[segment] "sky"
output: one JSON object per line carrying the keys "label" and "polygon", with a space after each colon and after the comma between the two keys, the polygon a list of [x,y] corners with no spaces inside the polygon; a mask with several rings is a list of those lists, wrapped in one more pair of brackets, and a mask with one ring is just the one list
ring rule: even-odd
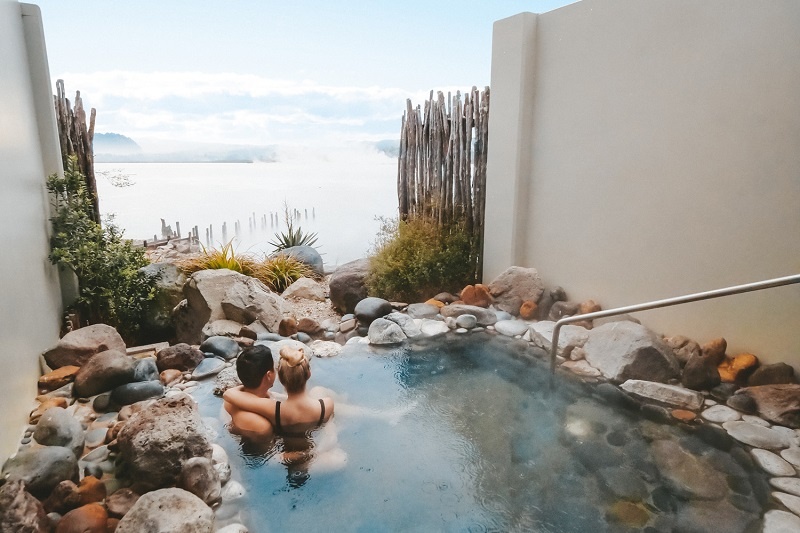
{"label": "sky", "polygon": [[407,98],[420,105],[430,90],[454,91],[490,85],[492,22],[525,11],[541,13],[570,4],[574,0],[417,0],[387,1],[161,0],[116,1],[100,0],[32,0],[41,7],[52,82],[63,78],[68,96],[80,89],[85,107],[97,108],[96,133],[112,132],[130,136],[145,146],[168,145],[168,141],[258,145],[331,144],[399,138],[400,121]]}

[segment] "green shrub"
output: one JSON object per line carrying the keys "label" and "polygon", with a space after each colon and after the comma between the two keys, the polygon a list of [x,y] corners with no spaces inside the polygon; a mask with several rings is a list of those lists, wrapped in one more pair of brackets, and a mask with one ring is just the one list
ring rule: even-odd
{"label": "green shrub", "polygon": [[76,162],[73,157],[68,162],[63,178],[56,175],[48,176],[47,185],[53,205],[51,248],[50,260],[55,264],[68,268],[75,273],[78,281],[78,298],[75,305],[82,322],[90,324],[103,323],[116,327],[127,343],[135,343],[135,336],[147,313],[148,303],[155,297],[157,278],[139,270],[150,263],[143,250],[133,248],[130,241],[123,238],[123,232],[113,224],[113,219],[107,220],[104,227],[92,220],[92,206],[84,177],[78,169]]}
{"label": "green shrub", "polygon": [[382,219],[382,226],[376,241],[374,253],[371,259],[370,272],[367,281],[369,293],[391,300],[422,301],[442,291],[458,291],[468,284],[475,283],[474,274],[475,269],[469,236],[460,225],[440,227],[436,222],[416,217],[407,221],[399,221]]}
{"label": "green shrub", "polygon": [[264,261],[254,265],[252,276],[259,279],[276,292],[282,292],[297,280],[303,277],[311,278],[315,277],[313,271],[309,266],[293,257],[285,254],[278,254],[273,257],[267,257]]}

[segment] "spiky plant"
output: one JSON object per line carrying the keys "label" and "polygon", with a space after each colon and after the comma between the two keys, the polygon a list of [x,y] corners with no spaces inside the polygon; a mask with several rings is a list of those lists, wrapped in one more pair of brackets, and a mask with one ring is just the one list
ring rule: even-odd
{"label": "spiky plant", "polygon": [[274,241],[270,241],[269,244],[274,247],[277,252],[295,246],[313,246],[317,241],[318,237],[316,232],[304,232],[299,225],[295,230],[293,221],[288,204],[284,201],[284,221],[287,227],[286,232],[276,232]]}
{"label": "spiky plant", "polygon": [[255,264],[254,271],[251,275],[259,279],[276,292],[282,292],[297,280],[303,277],[313,277],[313,271],[309,266],[293,257],[286,254],[278,254],[274,256],[266,258],[261,262]]}
{"label": "spiky plant", "polygon": [[201,245],[202,251],[199,256],[186,259],[177,264],[187,275],[201,270],[216,269],[229,269],[247,275],[251,275],[256,262],[252,257],[245,254],[237,254],[232,240],[223,245],[219,249],[215,248],[208,249]]}

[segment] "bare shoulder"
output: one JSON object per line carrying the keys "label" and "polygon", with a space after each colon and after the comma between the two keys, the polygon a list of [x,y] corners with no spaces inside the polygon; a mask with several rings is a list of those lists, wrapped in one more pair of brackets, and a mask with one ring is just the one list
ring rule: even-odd
{"label": "bare shoulder", "polygon": [[326,397],[322,399],[325,406],[325,420],[330,419],[334,412],[334,399],[330,397]]}

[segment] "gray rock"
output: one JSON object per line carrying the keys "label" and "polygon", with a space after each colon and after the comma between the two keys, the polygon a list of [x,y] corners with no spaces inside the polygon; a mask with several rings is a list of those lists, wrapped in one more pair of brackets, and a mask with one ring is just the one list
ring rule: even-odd
{"label": "gray rock", "polygon": [[193,457],[184,462],[180,473],[178,477],[177,486],[197,496],[207,504],[211,505],[221,499],[221,481],[211,459],[203,457]]}
{"label": "gray rock", "polygon": [[632,379],[664,382],[679,375],[679,365],[672,352],[654,333],[643,326],[630,322],[614,322],[590,330],[588,338],[583,347],[586,360],[594,367],[601,371],[606,378],[617,382]]}
{"label": "gray rock", "polygon": [[226,463],[215,463],[213,467],[217,473],[219,479],[221,484],[224,485],[231,479],[231,468],[229,463],[225,462]]}
{"label": "gray rock", "polygon": [[84,431],[81,423],[66,410],[59,407],[54,407],[47,410],[41,417],[32,436],[40,444],[46,446],[61,446],[70,450],[77,457],[82,456],[85,440]]}
{"label": "gray rock", "polygon": [[485,326],[494,325],[497,321],[497,317],[493,310],[462,304],[451,304],[441,308],[440,313],[443,317],[449,317],[456,318],[464,314],[470,314],[476,317],[477,323],[481,326]]}
{"label": "gray rock", "polygon": [[237,321],[225,319],[211,321],[202,328],[201,336],[203,339],[207,339],[211,337],[220,336],[226,337],[237,336],[241,333],[243,326]]}
{"label": "gray rock", "polygon": [[469,329],[474,329],[477,325],[477,319],[474,315],[468,314],[464,314],[456,317],[456,326],[460,328]]}
{"label": "gray rock", "polygon": [[335,342],[329,341],[315,340],[310,345],[311,351],[314,356],[324,358],[337,356],[341,353],[342,347],[341,345]]}
{"label": "gray rock", "polygon": [[512,314],[505,311],[494,309],[493,310],[495,314],[495,315],[498,322],[501,321],[513,320],[515,318]]}
{"label": "gray rock", "polygon": [[376,318],[370,325],[368,333],[368,337],[371,344],[395,344],[403,342],[407,338],[402,329],[398,324],[389,320],[381,318]]}
{"label": "gray rock", "polygon": [[796,477],[773,477],[769,482],[771,485],[780,491],[798,496],[800,496],[800,480]]}
{"label": "gray rock", "polygon": [[9,481],[20,480],[24,482],[26,490],[39,499],[46,497],[58,483],[67,479],[77,483],[79,474],[78,462],[74,453],[69,449],[58,446],[46,446],[39,448],[26,448],[7,460],[2,469],[2,477]]}
{"label": "gray rock", "polygon": [[172,321],[172,311],[183,299],[183,287],[187,279],[185,275],[175,264],[166,262],[150,263],[139,271],[157,278],[156,284],[157,290],[155,297],[147,304],[148,310],[142,323],[140,332],[146,339],[159,340],[174,337],[174,325]]}
{"label": "gray rock", "polygon": [[277,331],[278,327],[286,309],[286,304],[282,297],[274,293],[259,280],[242,275],[231,283],[225,292],[220,305],[227,319],[243,324],[247,324],[257,320],[266,326],[270,331]]}
{"label": "gray rock", "polygon": [[412,318],[405,314],[398,312],[392,312],[385,316],[384,318],[393,322],[399,325],[407,337],[412,338],[421,335],[421,331],[419,327]]}
{"label": "gray rock", "polygon": [[[666,337],[664,338],[664,342],[671,348],[672,348],[676,358],[681,366],[684,366],[694,355],[702,355],[701,349],[698,343],[686,337],[678,335],[680,336]],[[599,327],[598,321],[594,321],[594,325]]]}
{"label": "gray rock", "polygon": [[125,353],[126,349],[125,343],[115,328],[104,324],[96,324],[74,330],[66,334],[57,344],[54,348],[45,352],[44,357],[49,367],[54,369],[69,365],[82,366],[94,355],[104,351],[113,350]]}
{"label": "gray rock", "polygon": [[748,395],[738,394],[733,394],[727,398],[726,404],[735,409],[744,413],[752,414],[757,412],[757,406],[755,400]]}
{"label": "gray rock", "polygon": [[310,343],[312,339],[311,336],[304,332],[299,331],[293,335],[291,337],[305,344],[306,344]]}
{"label": "gray rock", "polygon": [[338,267],[331,276],[329,280],[330,298],[332,305],[338,309],[343,313],[352,313],[355,309],[356,304],[367,296],[366,279],[369,274],[370,260],[365,258],[352,261]]}
{"label": "gray rock", "polygon": [[148,357],[139,360],[136,362],[133,376],[133,380],[137,382],[159,380],[159,371],[156,363],[156,359],[152,357]]}
{"label": "gray rock", "polygon": [[320,254],[314,247],[308,246],[293,246],[275,253],[273,256],[282,255],[287,255],[292,257],[311,268],[315,275],[321,277],[325,276],[323,260]]}
{"label": "gray rock", "polygon": [[576,315],[578,313],[580,305],[578,302],[574,302],[558,301],[553,304],[548,315],[548,320],[553,321],[557,321],[564,317]]}
{"label": "gray rock", "polygon": [[85,446],[89,448],[96,448],[101,445],[105,443],[106,437],[108,433],[108,428],[95,428],[97,429],[92,429],[86,432],[85,437]]}
{"label": "gray rock", "polygon": [[322,285],[310,278],[302,277],[287,287],[281,295],[284,298],[305,299],[324,302],[326,298],[324,289]]}
{"label": "gray rock", "polygon": [[703,399],[703,394],[677,386],[655,382],[639,380],[627,380],[619,388],[638,397],[652,400],[682,409],[696,410],[702,407]]}
{"label": "gray rock", "polygon": [[192,457],[202,457],[211,458],[212,450],[210,444],[205,436],[203,424],[191,399],[187,397],[172,399],[168,398],[159,400],[147,408],[132,415],[117,437],[120,456],[127,462],[132,477],[149,488],[157,488],[174,484],[184,463]]}
{"label": "gray rock", "polygon": [[725,476],[712,467],[700,457],[695,456],[682,449],[677,442],[670,440],[657,440],[652,443],[651,448],[654,459],[663,479],[673,492],[681,497],[704,500],[719,500],[727,494],[728,489]]}
{"label": "gray rock", "polygon": [[562,287],[555,287],[551,289],[545,288],[539,298],[537,311],[539,320],[545,320],[548,318],[552,305],[556,302],[566,300],[566,293]]}
{"label": "gray rock", "polygon": [[200,346],[199,350],[205,354],[211,353],[213,355],[221,357],[226,360],[232,359],[238,355],[241,349],[236,341],[228,337],[217,336],[207,338]]}
{"label": "gray rock", "polygon": [[800,428],[800,384],[776,384],[751,387],[740,389],[731,399],[737,396],[749,397],[755,404],[759,415],[768,421],[795,429]]}
{"label": "gray rock", "polygon": [[164,387],[160,381],[147,381],[143,382],[137,382],[125,384],[117,387],[111,392],[111,403],[122,406],[128,405],[151,398],[157,398],[163,395],[165,391]]}
{"label": "gray rock", "polygon": [[186,371],[194,369],[205,357],[201,351],[185,343],[180,343],[158,351],[156,357],[156,361],[159,372],[169,369],[176,369],[182,371]]}
{"label": "gray rock", "polygon": [[[589,332],[586,328],[576,325],[566,324],[561,327],[559,334],[557,355],[564,357],[569,357],[572,351],[576,348],[582,348],[588,339]],[[553,321],[540,321],[530,325],[531,337],[532,342],[537,346],[549,352],[552,346],[552,341],[555,324]]]}
{"label": "gray rock", "polygon": [[231,366],[222,369],[215,377],[214,394],[220,397],[227,389],[238,386],[242,384],[238,376],[237,371],[235,366]]}
{"label": "gray rock", "polygon": [[773,509],[766,512],[764,517],[762,533],[795,533],[800,530],[800,517],[794,514],[785,511]]}
{"label": "gray rock", "polygon": [[384,317],[393,311],[391,303],[384,299],[373,297],[367,297],[358,302],[355,307],[355,314],[358,321],[361,325],[368,326],[375,320]]}
{"label": "gray rock", "polygon": [[106,506],[111,517],[121,518],[123,516],[129,511],[140,497],[140,495],[128,488],[121,488],[106,498]]}
{"label": "gray rock", "polygon": [[774,364],[762,365],[755,370],[748,380],[748,386],[755,386],[779,384],[792,384],[797,382],[795,377],[794,368],[784,362]]}
{"label": "gray rock", "polygon": [[249,533],[249,530],[245,526],[241,524],[236,523],[234,524],[230,524],[222,528],[217,530],[216,533]]}
{"label": "gray rock", "polygon": [[423,319],[420,325],[420,329],[423,336],[430,337],[439,335],[444,334],[450,331],[450,329],[443,321]]}
{"label": "gray rock", "polygon": [[261,341],[273,342],[280,341],[286,339],[286,338],[277,333],[259,333],[256,340]]}
{"label": "gray rock", "polygon": [[122,352],[115,350],[108,350],[95,355],[82,366],[76,375],[73,387],[73,393],[79,397],[87,397],[108,391],[120,385],[133,381],[136,364],[136,360]]}
{"label": "gray rock", "polygon": [[0,530],[4,533],[47,533],[51,531],[50,522],[42,503],[26,491],[24,484],[20,479],[5,483],[0,489]]}
{"label": "gray rock", "polygon": [[737,411],[729,407],[722,405],[714,405],[702,412],[701,417],[709,421],[721,424],[725,422],[736,421],[741,418],[741,414]]}
{"label": "gray rock", "polygon": [[517,316],[523,302],[527,300],[537,303],[545,287],[536,269],[513,266],[507,269],[488,285],[489,290],[494,300],[494,305],[499,309]]}
{"label": "gray rock", "polygon": [[739,388],[739,386],[733,383],[723,383],[709,391],[712,398],[724,404],[732,394],[733,395]]}
{"label": "gray rock", "polygon": [[156,533],[212,533],[214,529],[214,514],[211,508],[201,499],[189,492],[179,488],[167,488],[149,492],[141,496],[120,521],[115,533],[140,533],[145,531]]}
{"label": "gray rock", "polygon": [[340,325],[339,332],[346,333],[355,329],[357,325],[357,322],[355,318],[347,320],[343,320]]}
{"label": "gray rock", "polygon": [[601,376],[600,371],[591,366],[584,360],[569,360],[564,362],[561,366],[568,369],[575,374],[584,377],[597,377]]}
{"label": "gray rock", "polygon": [[781,457],[796,467],[800,469],[800,448],[794,447],[790,447],[780,452]]}
{"label": "gray rock", "polygon": [[759,448],[773,449],[778,448],[787,448],[790,444],[790,439],[784,434],[769,428],[748,422],[742,421],[733,421],[723,423],[723,428],[735,439],[746,444]]}
{"label": "gray rock", "polygon": [[797,474],[793,466],[778,455],[769,451],[756,448],[751,450],[754,461],[761,469],[773,476],[794,476]]}
{"label": "gray rock", "polygon": [[425,319],[423,318],[431,319],[435,317],[439,314],[439,308],[435,305],[423,303],[411,303],[406,310],[407,315],[414,319]]}
{"label": "gray rock", "polygon": [[690,501],[683,504],[677,514],[675,523],[671,531],[685,533],[704,533],[708,532],[745,533],[756,531],[753,527],[758,518],[758,513],[745,511],[736,507],[726,499],[716,501]]}
{"label": "gray rock", "polygon": [[796,515],[800,515],[800,497],[793,495],[781,492],[772,492],[771,495],[783,505]]}
{"label": "gray rock", "polygon": [[194,380],[198,380],[218,373],[225,367],[225,363],[217,358],[206,358],[196,367],[192,373],[191,378]]}
{"label": "gray rock", "polygon": [[503,335],[511,337],[520,336],[529,330],[529,324],[520,320],[498,320],[494,325],[497,332]]}

